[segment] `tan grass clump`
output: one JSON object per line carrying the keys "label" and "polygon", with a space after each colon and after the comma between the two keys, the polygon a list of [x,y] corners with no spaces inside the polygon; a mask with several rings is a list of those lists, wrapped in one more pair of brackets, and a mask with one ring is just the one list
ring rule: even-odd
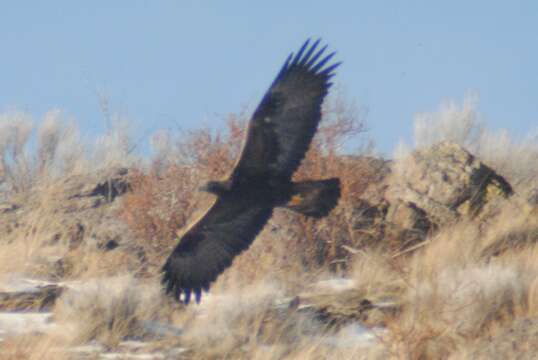
{"label": "tan grass clump", "polygon": [[228,292],[217,292],[204,300],[200,309],[188,309],[193,312],[191,316],[197,315],[195,320],[188,321],[183,345],[188,348],[195,349],[195,358],[249,358],[261,348],[276,346],[280,348],[279,355],[287,353],[302,337],[319,332],[322,328],[321,324],[306,316],[278,307],[278,299],[282,299],[284,295],[283,289],[277,284],[269,282],[259,281],[255,284],[239,289],[234,289]]}
{"label": "tan grass clump", "polygon": [[150,336],[144,325],[146,321],[154,321],[162,319],[169,310],[163,297],[157,281],[150,284],[143,284],[129,276],[121,276],[119,277],[88,281],[62,295],[54,310],[54,317],[58,324],[65,329],[63,334],[69,344],[82,344],[95,340],[110,347],[117,346],[122,340],[130,338],[139,339],[145,335]]}
{"label": "tan grass clump", "polygon": [[[482,254],[497,234],[521,223],[515,219],[510,220],[501,214],[487,231],[480,229],[480,223],[464,222],[442,230],[430,239],[428,244],[410,257],[400,259],[399,271],[384,271],[386,280],[381,282],[385,286],[399,277],[400,291],[396,293],[396,298],[402,305],[400,313],[387,323],[389,331],[392,335],[389,346],[397,353],[413,359],[432,358],[442,358],[471,344],[476,340],[488,336],[518,318],[536,315],[536,295],[535,287],[538,271],[536,264],[536,245],[530,244],[526,247],[502,254],[498,257],[485,259]],[[374,276],[371,285],[379,289]]]}

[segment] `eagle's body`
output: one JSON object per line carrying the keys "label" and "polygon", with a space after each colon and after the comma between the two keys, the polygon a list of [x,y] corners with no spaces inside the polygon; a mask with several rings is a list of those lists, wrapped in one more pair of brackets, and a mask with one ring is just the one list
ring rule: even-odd
{"label": "eagle's body", "polygon": [[275,179],[267,177],[246,178],[245,181],[210,181],[201,189],[221,197],[224,200],[228,199],[248,202],[263,202],[274,207],[279,206],[283,206],[291,199],[293,184],[289,179]]}
{"label": "eagle's body", "polygon": [[315,181],[292,182],[291,178],[307,151],[321,119],[321,104],[331,84],[329,80],[338,63],[325,68],[333,53],[319,60],[326,47],[315,52],[319,39],[307,51],[308,40],[294,57],[289,57],[253,115],[249,125],[242,152],[231,174],[224,181],[210,181],[202,189],[218,196],[213,205],[203,216],[186,231],[163,267],[163,279],[168,291],[179,301],[183,293],[185,303],[189,302],[192,292],[198,302],[203,290],[208,290],[209,286],[232,262],[235,256],[247,249],[270,218],[275,207],[284,207],[308,216],[319,218],[327,215],[337,203],[340,193],[340,186],[338,178]]}

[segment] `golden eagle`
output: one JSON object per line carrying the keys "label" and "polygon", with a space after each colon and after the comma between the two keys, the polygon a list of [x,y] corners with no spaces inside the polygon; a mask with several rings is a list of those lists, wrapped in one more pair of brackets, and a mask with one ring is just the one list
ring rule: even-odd
{"label": "golden eagle", "polygon": [[240,156],[231,173],[224,181],[210,181],[200,189],[217,195],[216,200],[208,211],[186,231],[164,265],[162,281],[168,294],[172,294],[176,300],[189,303],[192,293],[198,303],[203,290],[207,292],[210,285],[232,262],[235,257],[248,248],[270,218],[275,207],[285,207],[305,215],[317,218],[326,216],[337,204],[340,194],[340,183],[338,178],[315,181],[292,182],[291,178],[303,159],[321,119],[321,105],[331,85],[329,81],[340,62],[326,66],[335,53],[324,55],[327,46],[317,50],[320,40],[315,41],[310,47],[308,39],[295,56],[290,54],[250,120],[245,141]]}

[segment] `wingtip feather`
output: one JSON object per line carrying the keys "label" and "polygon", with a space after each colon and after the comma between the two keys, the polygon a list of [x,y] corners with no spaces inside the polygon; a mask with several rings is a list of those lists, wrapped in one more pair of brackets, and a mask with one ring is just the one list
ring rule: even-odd
{"label": "wingtip feather", "polygon": [[334,70],[342,64],[342,62],[338,62],[334,64],[329,66],[319,73],[319,74],[329,76],[331,77],[335,74],[331,72]]}
{"label": "wingtip feather", "polygon": [[321,60],[313,67],[310,70],[316,73],[325,66],[330,59],[333,58],[336,53],[337,52],[332,52],[326,56]]}
{"label": "wingtip feather", "polygon": [[310,38],[308,38],[304,43],[298,52],[295,56],[291,64],[291,66],[297,65],[302,56],[303,53],[310,42]]}
{"label": "wingtip feather", "polygon": [[197,304],[199,304],[201,300],[202,293],[202,289],[201,288],[197,288],[195,289],[194,290],[195,300]]}
{"label": "wingtip feather", "polygon": [[337,52],[332,52],[319,60],[320,58],[325,52],[329,45],[325,45],[319,49],[318,47],[321,42],[321,37],[315,40],[309,48],[309,45],[311,40],[309,37],[303,44],[297,53],[292,53],[289,55],[274,81],[273,84],[285,77],[288,73],[297,67],[302,68],[317,75],[326,76],[327,80],[334,74],[330,73],[337,68],[342,62],[336,63],[324,68],[334,56]]}
{"label": "wingtip feather", "polygon": [[190,303],[191,295],[191,289],[189,288],[185,289],[184,290],[184,301],[185,305],[188,305]]}
{"label": "wingtip feather", "polygon": [[274,81],[274,83],[281,79],[288,69],[290,64],[290,62],[293,57],[294,53],[293,52],[289,54],[286,60],[282,66],[276,77]]}
{"label": "wingtip feather", "polygon": [[321,48],[310,60],[306,65],[307,67],[311,67],[325,51],[328,47],[327,43],[326,45]]}
{"label": "wingtip feather", "polygon": [[310,47],[306,54],[303,57],[300,61],[299,64],[301,66],[305,66],[308,61],[316,49],[319,44],[321,40],[321,38],[318,38]]}

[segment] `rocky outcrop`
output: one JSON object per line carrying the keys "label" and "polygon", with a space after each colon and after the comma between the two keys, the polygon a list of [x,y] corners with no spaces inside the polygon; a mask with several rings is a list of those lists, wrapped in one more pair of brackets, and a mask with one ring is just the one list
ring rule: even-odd
{"label": "rocky outcrop", "polygon": [[11,292],[0,292],[0,311],[39,311],[50,310],[54,305],[56,301],[61,295],[63,291],[63,287],[53,284],[41,286],[31,290]]}
{"label": "rocky outcrop", "polygon": [[340,328],[350,323],[357,322],[372,327],[385,325],[388,318],[396,316],[401,310],[401,305],[390,299],[372,299],[366,298],[364,294],[354,289],[329,293],[305,294],[301,294],[293,298],[287,305],[290,309],[294,309],[300,313],[306,314],[319,321],[328,327]]}
{"label": "rocky outcrop", "polygon": [[452,222],[464,216],[473,217],[482,212],[487,205],[500,199],[511,195],[513,191],[510,185],[505,179],[460,146],[454,143],[444,142],[432,147],[415,151],[408,157],[395,164],[393,175],[389,180],[389,190],[387,194],[387,199],[392,202],[399,201],[414,205],[423,210],[435,224],[444,224]]}
{"label": "rocky outcrop", "polygon": [[128,170],[121,168],[116,168],[90,174],[70,176],[53,184],[38,186],[26,193],[14,195],[0,205],[0,243],[6,244],[15,243],[26,243],[39,244],[39,248],[63,247],[66,251],[52,255],[44,251],[35,252],[33,262],[36,266],[43,266],[47,268],[44,272],[52,276],[63,277],[69,270],[68,252],[77,250],[104,251],[113,250],[123,245],[131,246],[131,233],[123,221],[118,221],[119,200],[129,189]]}
{"label": "rocky outcrop", "polygon": [[453,223],[462,218],[470,218],[491,216],[499,202],[510,196],[513,192],[512,188],[506,180],[459,145],[447,142],[443,142],[430,148],[420,149],[397,161],[379,163],[381,179],[372,183],[355,206],[354,227],[355,231],[362,231],[366,242],[383,240],[399,249],[407,248],[419,242],[438,227]]}

